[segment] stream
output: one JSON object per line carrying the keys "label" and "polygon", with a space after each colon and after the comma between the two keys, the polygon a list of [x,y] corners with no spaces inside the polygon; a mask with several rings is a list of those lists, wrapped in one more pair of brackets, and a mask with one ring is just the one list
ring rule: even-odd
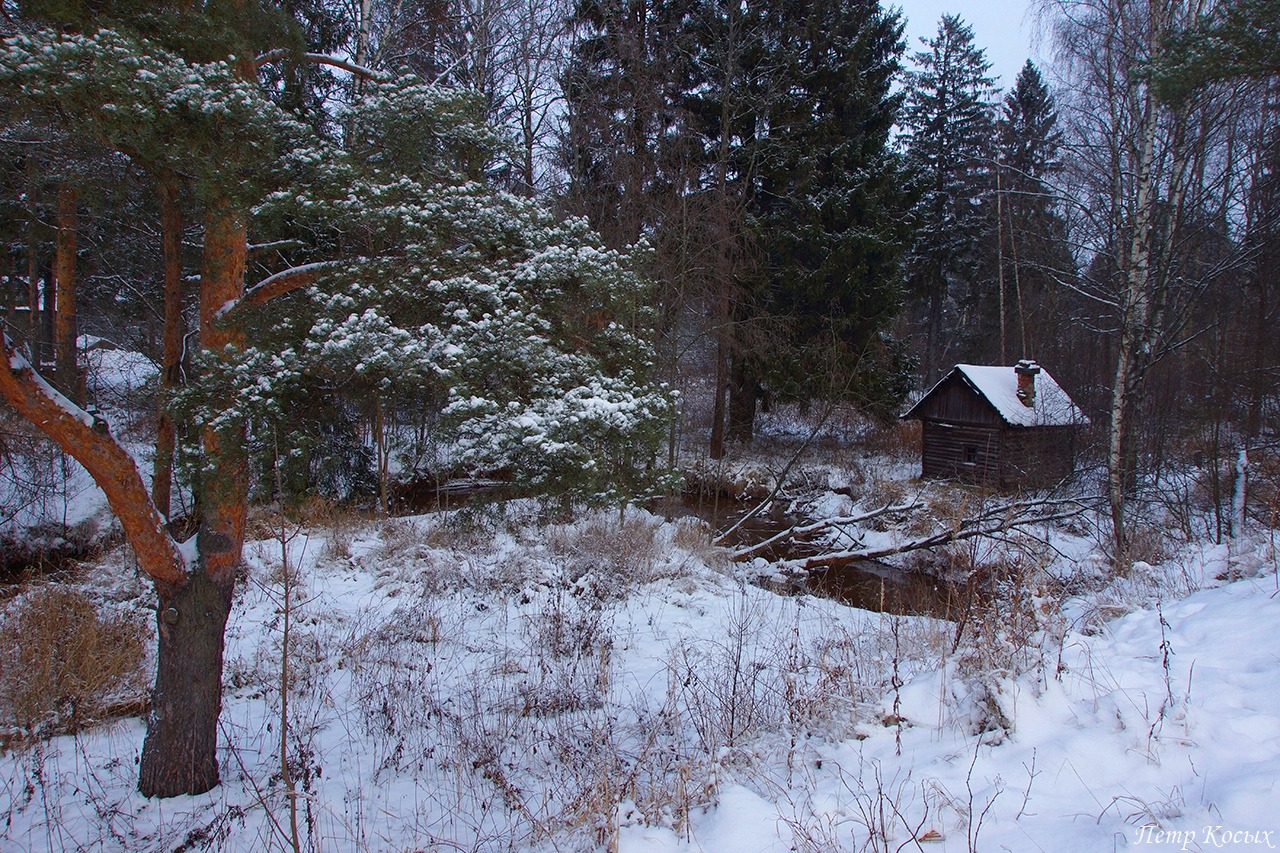
{"label": "stream", "polygon": [[[902,615],[924,615],[950,620],[965,604],[963,593],[925,573],[903,570],[880,561],[868,560],[846,566],[782,578],[761,578],[758,584],[775,592],[790,595],[812,594],[865,610]],[[502,500],[510,496],[510,485],[502,481],[467,479],[440,483],[425,480],[397,485],[393,502],[393,515],[407,515],[459,509],[473,500]],[[754,508],[755,504],[730,498],[687,494],[653,500],[647,506],[648,510],[669,520],[684,517],[700,518],[718,533],[728,530]],[[35,574],[44,575],[71,567],[79,554],[46,553],[26,554],[0,541],[0,584],[15,584]],[[727,540],[729,546],[743,546],[761,542],[806,520],[786,513],[784,503],[780,502],[743,523]],[[760,554],[771,562],[817,555],[821,549],[807,543],[779,543]]]}
{"label": "stream", "polygon": [[[778,593],[792,595],[810,594],[838,601],[851,607],[899,615],[923,615],[950,620],[966,604],[961,593],[927,573],[906,571],[880,561],[868,560],[845,566],[784,578],[763,578],[759,585]],[[460,508],[472,499],[501,500],[509,495],[509,484],[491,480],[457,480],[440,484],[426,481],[398,486],[395,514],[423,513]],[[684,517],[700,518],[718,533],[729,529],[752,510],[756,504],[720,496],[688,494],[652,500],[645,508],[668,520]],[[735,530],[726,543],[732,547],[759,543],[805,520],[786,513],[784,503],[780,502],[751,518]],[[816,555],[821,549],[804,543],[780,543],[760,555],[773,562]]]}
{"label": "stream", "polygon": [[[848,565],[785,578],[765,578],[759,585],[781,594],[809,594],[831,599],[856,608],[899,615],[922,615],[951,620],[965,605],[964,594],[927,573],[907,571],[877,560],[867,560]],[[727,530],[754,508],[755,504],[731,499],[692,495],[656,499],[647,506],[650,511],[666,518],[693,517],[705,520],[717,533]],[[780,502],[747,521],[730,536],[726,545],[741,546],[761,542],[806,520],[785,513],[785,504]],[[771,561],[802,558],[820,553],[818,546],[802,543],[780,543],[760,555]]]}

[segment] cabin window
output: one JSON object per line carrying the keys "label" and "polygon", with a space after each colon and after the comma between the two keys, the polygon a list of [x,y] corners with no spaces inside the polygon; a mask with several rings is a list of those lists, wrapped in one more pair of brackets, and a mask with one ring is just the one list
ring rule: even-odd
{"label": "cabin window", "polygon": [[975,446],[966,446],[964,449],[964,460],[965,464],[976,465],[978,460],[978,448]]}

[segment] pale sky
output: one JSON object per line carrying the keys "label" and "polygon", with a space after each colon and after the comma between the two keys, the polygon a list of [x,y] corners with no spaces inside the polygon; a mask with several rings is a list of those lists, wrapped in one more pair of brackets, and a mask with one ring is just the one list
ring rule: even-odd
{"label": "pale sky", "polygon": [[887,0],[882,4],[887,8],[896,7],[901,9],[906,20],[907,58],[922,48],[920,37],[935,37],[939,20],[943,13],[957,14],[974,30],[975,45],[985,50],[988,61],[992,62],[991,75],[1000,77],[997,82],[1002,91],[1008,89],[1029,56],[1043,72],[1047,69],[1041,55],[1048,50],[1034,38],[1036,26],[1035,15],[1027,15],[1031,0]]}

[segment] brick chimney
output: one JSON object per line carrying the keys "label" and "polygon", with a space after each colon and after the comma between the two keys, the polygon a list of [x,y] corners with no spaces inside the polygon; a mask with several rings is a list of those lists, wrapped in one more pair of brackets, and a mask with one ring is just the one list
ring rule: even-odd
{"label": "brick chimney", "polygon": [[1018,362],[1014,369],[1017,379],[1017,397],[1024,406],[1033,407],[1036,395],[1035,386],[1035,376],[1041,372],[1040,366],[1033,360],[1023,359]]}

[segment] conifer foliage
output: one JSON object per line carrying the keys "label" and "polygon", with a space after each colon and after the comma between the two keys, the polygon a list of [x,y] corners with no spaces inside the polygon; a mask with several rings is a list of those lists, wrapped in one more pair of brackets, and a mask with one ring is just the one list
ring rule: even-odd
{"label": "conifer foliage", "polygon": [[908,160],[918,197],[915,212],[916,236],[907,258],[907,283],[917,306],[917,322],[924,327],[925,339],[922,368],[926,384],[951,363],[942,340],[943,329],[959,327],[962,310],[971,309],[982,296],[980,247],[988,224],[988,201],[995,188],[993,177],[994,84],[983,50],[974,44],[972,29],[956,15],[943,15],[936,35],[913,57],[916,68],[907,75],[908,98],[904,118]]}
{"label": "conifer foliage", "polygon": [[904,368],[898,348],[883,335],[901,303],[900,259],[907,239],[900,161],[888,143],[902,100],[890,91],[902,51],[900,18],[874,2],[772,2],[746,5],[705,0],[665,0],[642,3],[593,0],[578,7],[586,34],[578,44],[565,86],[569,107],[563,155],[570,183],[569,201],[597,221],[648,235],[678,263],[667,278],[702,282],[717,342],[717,381],[711,454],[721,453],[723,433],[748,441],[764,386],[791,399],[843,398],[890,408],[901,397]]}
{"label": "conifer foliage", "polygon": [[1063,282],[1074,278],[1074,261],[1068,249],[1066,223],[1059,200],[1064,137],[1059,121],[1055,99],[1036,66],[1028,59],[1002,101],[997,127],[997,192],[995,236],[999,243],[993,260],[1002,266],[997,275],[998,285],[1006,291],[998,304],[1008,306],[1000,337],[1005,344],[998,363],[1034,356],[1055,364],[1061,363],[1060,317],[1065,315]]}
{"label": "conifer foliage", "polygon": [[902,22],[873,2],[818,1],[783,4],[772,15],[770,97],[761,107],[752,154],[759,166],[748,209],[753,236],[762,259],[749,289],[765,323],[778,329],[788,345],[763,352],[763,368],[771,386],[799,398],[848,397],[870,407],[891,408],[901,400],[904,369],[896,349],[882,334],[901,307],[899,264],[907,235],[901,168],[888,143],[903,99],[890,91],[901,51]]}
{"label": "conifer foliage", "polygon": [[[495,147],[495,135],[476,118],[472,99],[411,79],[373,81],[345,118],[348,139],[325,137],[329,123],[281,107],[259,73],[275,63],[348,64],[301,51],[298,31],[273,4],[33,4],[30,26],[0,45],[0,95],[22,107],[48,106],[71,133],[89,132],[154,177],[179,176],[191,203],[204,210],[198,329],[188,382],[177,409],[199,440],[192,472],[200,531],[192,544],[175,541],[130,455],[101,418],[83,411],[48,385],[6,333],[0,394],[82,464],[103,489],[158,596],[158,670],[141,762],[140,789],[147,795],[168,796],[205,791],[218,783],[217,722],[220,705],[223,634],[244,543],[252,430],[303,399],[318,377],[342,375],[379,394],[423,383],[439,388],[465,461],[480,468],[505,468],[542,488],[613,501],[642,488],[671,404],[664,390],[651,382],[646,315],[637,307],[645,289],[624,252],[606,250],[581,220],[560,221],[530,201],[499,192],[485,178]],[[282,247],[263,258],[251,257],[250,238],[262,234]]]}

